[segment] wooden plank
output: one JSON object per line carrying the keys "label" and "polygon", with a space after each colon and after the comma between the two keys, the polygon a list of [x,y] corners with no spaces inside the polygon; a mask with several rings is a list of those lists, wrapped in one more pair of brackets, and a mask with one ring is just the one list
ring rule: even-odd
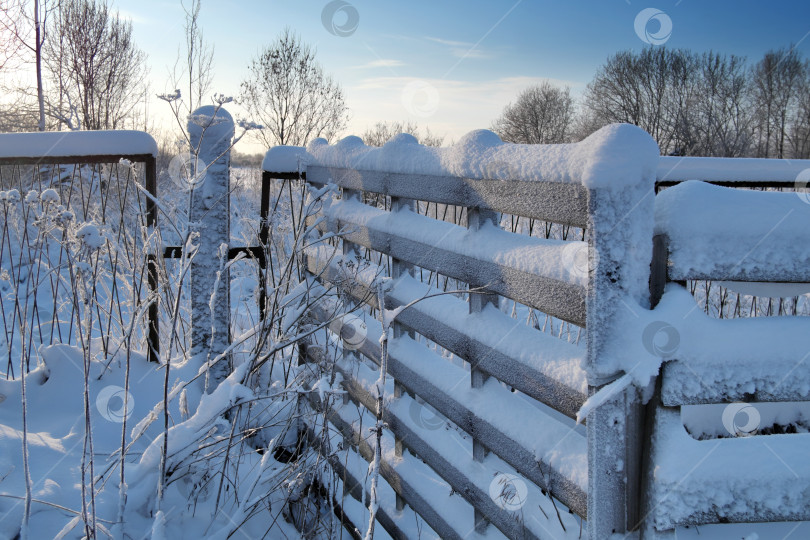
{"label": "wooden plank", "polygon": [[[806,365],[801,357],[777,362],[763,357],[763,363],[768,362],[770,372],[753,375],[746,369],[725,369],[719,370],[714,366],[706,366],[699,363],[680,360],[675,360],[664,363],[660,376],[662,380],[661,399],[664,405],[672,406],[744,402],[791,402],[810,401],[806,377],[789,377],[784,374],[794,373],[797,368],[806,372]],[[681,384],[682,380],[711,381],[709,386],[703,383],[693,387]]]}
{"label": "wooden plank", "polygon": [[[409,426],[408,419],[386,407],[384,417],[389,429],[401,436],[403,443],[440,476],[451,485],[454,491],[463,497],[490,522],[510,538],[538,538],[532,532],[524,527],[494,502],[487,491],[473,482],[454,463],[447,459],[430,444],[422,439],[417,432]],[[340,366],[336,366],[344,378],[343,384],[354,400],[367,408],[373,407],[376,401],[366,390],[351,378],[351,373]],[[406,396],[402,396],[403,400],[411,400]],[[480,535],[486,532],[476,529]],[[410,505],[410,499],[405,499]]]}
{"label": "wooden plank", "polygon": [[[464,324],[451,325],[429,313],[422,304],[418,303],[398,314],[397,321],[468,361],[475,364],[481,371],[506,383],[516,389],[574,419],[587,397],[584,393],[523,362],[509,356],[498,348],[483,342],[476,336],[457,330]],[[339,270],[333,265],[325,266],[325,261],[319,261],[314,257],[308,257],[309,271],[314,273],[324,280],[334,283],[340,276]],[[368,288],[360,283],[354,283],[352,288],[346,289],[347,293],[359,301],[365,301],[373,307],[378,308],[376,298]],[[396,287],[385,294],[387,309],[394,309],[407,304],[416,299],[398,294]],[[426,291],[430,290],[430,286],[426,286]]]}
{"label": "wooden plank", "polygon": [[[654,440],[666,440],[669,444],[656,444],[654,457],[657,473],[649,503],[652,510],[649,519],[657,530],[662,531],[682,526],[715,523],[746,523],[800,521],[810,521],[810,469],[807,458],[807,450],[810,446],[810,434],[804,433],[764,436],[741,436],[697,441],[684,430],[679,408],[660,407],[656,416]],[[737,474],[725,474],[729,463],[739,465]]]}
{"label": "wooden plank", "polygon": [[[463,404],[441,390],[430,380],[409,367],[407,358],[400,358],[393,349],[388,360],[389,372],[395,379],[411,391],[417,394],[437,410],[469,434],[473,434],[489,449],[527,478],[540,487],[549,491],[573,511],[582,517],[586,517],[586,495],[577,484],[545,462],[538,460],[534,453],[525,448],[497,426],[475,415]],[[356,350],[379,366],[380,360],[380,345],[373,340],[367,340]],[[333,314],[317,304],[311,312],[317,319],[323,321],[331,320]]]}
{"label": "wooden plank", "polygon": [[385,194],[391,196],[460,206],[480,208],[585,228],[587,222],[587,190],[579,184],[506,180],[473,179],[457,177],[400,173],[313,166],[307,166],[307,172],[309,181],[320,184],[331,182],[346,188]]}
{"label": "wooden plank", "polygon": [[[361,481],[353,475],[349,469],[345,467],[338,452],[332,452],[325,456],[330,465],[340,477],[343,483],[345,492],[366,507],[369,503],[369,493],[364,490]],[[377,521],[394,540],[409,540],[407,534],[400,529],[395,518],[389,515],[384,507],[380,506],[377,511]],[[323,450],[322,440],[308,427],[306,433],[309,443]],[[344,526],[354,538],[356,533],[350,528],[360,529],[357,525],[350,522],[344,522]],[[321,404],[314,395],[310,394],[310,402],[317,408],[321,408]],[[344,451],[353,452],[349,447]],[[362,497],[365,492],[365,499]]]}
{"label": "wooden plank", "polygon": [[413,240],[389,234],[373,226],[366,226],[342,219],[338,220],[326,218],[319,226],[320,230],[341,234],[343,239],[386,254],[407,262],[468,283],[488,283],[487,290],[515,300],[565,321],[584,327],[586,322],[585,301],[585,290],[582,286],[526,272],[490,261],[483,260],[442,248],[437,248],[433,243]]}
{"label": "wooden plank", "polygon": [[710,281],[732,281],[778,283],[810,283],[810,267],[799,268],[795,271],[786,271],[784,267],[764,261],[754,269],[739,268],[739,262],[713,260],[709,263],[712,268],[680,268],[670,261],[669,272],[669,281],[703,280]]}
{"label": "wooden plank", "polygon": [[[404,498],[408,503],[430,526],[433,530],[443,538],[459,540],[464,540],[464,536],[457,531],[441,516],[440,509],[435,508],[426,501],[419,492],[418,483],[413,483],[402,477],[396,469],[387,461],[383,459],[380,465],[380,473],[393,490]],[[349,423],[343,419],[337,411],[330,408],[327,412],[327,417],[330,423],[357,447],[360,454],[366,461],[371,462],[374,456],[374,451],[367,441],[366,437],[355,431]]]}

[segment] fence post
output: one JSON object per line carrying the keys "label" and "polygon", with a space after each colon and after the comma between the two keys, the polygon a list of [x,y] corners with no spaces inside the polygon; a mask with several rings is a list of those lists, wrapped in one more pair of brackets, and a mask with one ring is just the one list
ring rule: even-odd
{"label": "fence post", "polygon": [[[475,231],[479,230],[487,221],[494,225],[498,224],[499,214],[491,210],[469,207],[467,211],[467,221],[468,229]],[[492,294],[470,293],[468,301],[469,305],[469,313],[480,313],[489,303],[498,307],[498,295]],[[487,377],[477,366],[476,359],[469,359],[471,363],[470,367],[471,381],[471,388],[481,388],[486,381]],[[480,534],[486,534],[488,522],[478,508],[474,508],[474,529]],[[480,463],[486,458],[486,449],[476,438],[472,437],[473,460]],[[468,283],[470,289],[486,285],[483,283]]]}
{"label": "fence post", "polygon": [[[157,297],[158,283],[158,258],[160,254],[158,248],[159,244],[155,237],[148,240],[154,244],[154,252],[147,253],[147,270],[148,278],[147,282],[149,294],[153,297],[148,309],[147,317],[149,326],[147,335],[148,361],[158,363],[160,356],[159,319],[159,301]],[[157,235],[157,208],[155,200],[157,196],[157,186],[156,157],[150,156],[145,163],[145,186],[151,197],[146,199],[146,224],[150,235]]]}
{"label": "fence post", "polygon": [[[586,368],[590,395],[617,379],[643,358],[618,358],[619,353],[607,354],[611,340],[630,331],[619,323],[649,305],[649,285],[654,217],[654,184],[659,151],[654,139],[635,126],[619,125],[606,133],[601,153],[613,156],[611,166],[592,173],[594,177],[589,179],[587,236],[589,253],[589,271],[586,304],[587,357]],[[589,538],[596,540],[630,532],[638,526],[640,511],[641,466],[644,429],[644,409],[637,386],[633,384],[591,412],[587,418],[588,476],[587,518]],[[619,174],[636,176],[621,178]]]}
{"label": "fence post", "polygon": [[[413,265],[393,257],[391,259],[391,278],[396,279],[406,274],[413,275]],[[391,197],[391,212],[395,213],[400,211],[406,209],[412,212],[416,212],[416,201],[411,199],[405,199],[397,197]],[[402,324],[395,320],[392,326],[394,339],[398,338],[404,335],[408,335],[411,339],[415,339],[415,332],[406,328]],[[395,455],[401,458],[404,450],[403,442],[400,436],[395,433]],[[396,380],[394,380],[394,398],[396,399],[401,397],[405,391],[402,385]],[[406,504],[404,499],[397,492],[395,500],[396,509],[401,512]],[[379,307],[383,309],[384,305]]]}
{"label": "fence post", "polygon": [[[192,152],[198,159],[197,163],[205,168],[205,174],[195,183],[191,192],[189,227],[200,234],[195,242],[198,246],[190,267],[190,283],[192,310],[192,355],[203,361],[212,360],[224,352],[230,343],[230,331],[229,272],[221,266],[228,264],[228,248],[230,236],[229,196],[230,192],[230,148],[234,134],[234,123],[230,114],[222,108],[211,106],[197,108],[189,117],[188,130]],[[224,380],[230,372],[230,359],[223,359],[212,367],[206,381],[206,391],[211,391],[219,381]]]}

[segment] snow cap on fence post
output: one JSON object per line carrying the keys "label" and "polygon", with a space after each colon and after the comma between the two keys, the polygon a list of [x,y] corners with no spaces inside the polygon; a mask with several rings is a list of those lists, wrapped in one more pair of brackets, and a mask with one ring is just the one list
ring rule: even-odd
{"label": "snow cap on fence post", "polygon": [[622,330],[617,326],[624,317],[617,316],[626,312],[633,304],[649,307],[649,282],[654,224],[654,189],[660,152],[657,144],[649,134],[636,126],[628,124],[612,124],[599,130],[577,145],[582,148],[582,182],[589,190],[587,236],[589,247],[593,252],[589,257],[591,263],[586,301],[587,311],[588,353],[586,369],[591,380],[602,378],[611,379],[625,367],[616,357],[603,355],[606,342]]}
{"label": "snow cap on fence post", "polygon": [[[230,185],[230,150],[235,131],[233,119],[225,109],[215,106],[204,106],[195,110],[188,118],[188,130],[192,153],[197,155],[199,163],[207,169],[191,191],[189,226],[200,235],[194,242],[198,247],[191,264],[190,278],[192,310],[192,353],[200,362],[213,361],[226,350],[230,343],[230,331],[229,272],[227,268],[230,231],[229,201]],[[210,392],[218,383],[226,378],[231,370],[229,358],[224,358],[212,366],[206,380],[206,391]]]}

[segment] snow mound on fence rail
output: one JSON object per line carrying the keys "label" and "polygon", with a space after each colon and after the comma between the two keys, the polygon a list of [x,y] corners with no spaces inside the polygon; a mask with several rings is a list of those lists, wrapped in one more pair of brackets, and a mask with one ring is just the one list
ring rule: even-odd
{"label": "snow mound on fence rail", "polygon": [[298,170],[299,158],[309,165],[402,173],[461,177],[479,179],[542,181],[566,183],[579,183],[592,188],[619,188],[644,181],[652,185],[655,179],[659,156],[658,146],[646,132],[630,124],[612,124],[601,129],[577,144],[535,145],[505,143],[492,131],[478,130],[468,133],[452,146],[439,148],[420,145],[412,135],[398,134],[380,148],[366,146],[359,137],[349,136],[330,146],[325,139],[315,139],[304,149],[300,147],[276,147],[267,152],[263,164],[263,170],[274,172],[294,172]]}
{"label": "snow mound on fence rail", "polygon": [[98,155],[120,156],[147,155],[157,156],[157,142],[146,132],[131,130],[110,130],[106,131],[46,132],[0,134],[0,158],[43,157],[93,156]]}
{"label": "snow mound on fence rail", "polygon": [[762,192],[721,187],[697,181],[688,181],[661,192],[655,199],[655,234],[667,234],[670,242],[672,272],[682,275],[707,274],[721,279],[733,277],[726,272],[750,277],[761,275],[766,279],[782,276],[782,281],[807,281],[810,264],[810,205],[804,193]]}
{"label": "snow mound on fence rail", "polygon": [[810,160],[759,158],[680,157],[670,156],[661,156],[659,163],[657,177],[658,181],[679,181],[699,179],[705,181],[740,182],[801,182],[799,176],[806,170],[810,169]]}

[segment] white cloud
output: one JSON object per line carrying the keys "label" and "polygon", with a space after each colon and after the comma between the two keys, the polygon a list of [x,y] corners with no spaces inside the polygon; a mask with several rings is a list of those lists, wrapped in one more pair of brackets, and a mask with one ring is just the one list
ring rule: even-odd
{"label": "white cloud", "polygon": [[352,66],[356,69],[363,69],[386,68],[390,68],[397,67],[405,65],[404,63],[398,60],[392,59],[379,59],[357,66]]}
{"label": "white cloud", "polygon": [[468,48],[473,46],[474,44],[470,42],[457,41],[449,40],[427,36],[426,39],[430,41],[434,41],[434,42],[453,47],[466,47]]}

